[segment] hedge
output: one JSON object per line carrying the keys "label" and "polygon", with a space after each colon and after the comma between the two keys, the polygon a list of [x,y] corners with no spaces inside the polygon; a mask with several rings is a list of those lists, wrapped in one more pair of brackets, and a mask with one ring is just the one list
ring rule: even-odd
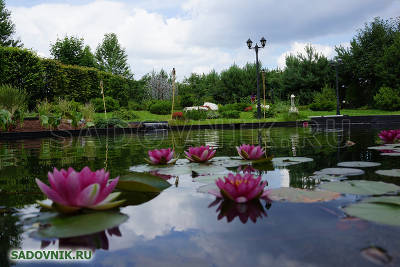
{"label": "hedge", "polygon": [[128,97],[133,94],[132,90],[138,90],[137,81],[131,80],[93,68],[77,66],[67,65],[62,64],[55,60],[39,58],[34,52],[27,49],[23,49],[10,47],[0,47],[0,84],[9,84],[15,87],[26,90],[30,97],[29,104],[30,108],[34,107],[36,102],[46,98],[51,101],[60,98],[68,98],[83,103],[89,102],[91,98],[101,97],[99,85],[103,79],[105,95],[113,98],[119,100],[121,105],[126,106],[128,101]]}

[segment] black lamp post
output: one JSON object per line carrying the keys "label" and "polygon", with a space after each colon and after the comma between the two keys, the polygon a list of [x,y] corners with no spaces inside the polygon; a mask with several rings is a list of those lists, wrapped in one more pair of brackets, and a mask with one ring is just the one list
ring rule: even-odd
{"label": "black lamp post", "polygon": [[340,115],[340,110],[339,89],[338,72],[339,65],[341,64],[341,59],[337,59],[336,61],[332,60],[331,63],[335,68],[336,86],[336,94],[337,102],[336,115]]}
{"label": "black lamp post", "polygon": [[256,54],[256,60],[257,78],[257,118],[260,119],[261,119],[261,110],[260,95],[259,76],[259,68],[258,53],[258,49],[260,48],[264,48],[266,44],[266,40],[263,36],[260,41],[261,45],[261,47],[256,43],[257,44],[253,47],[252,48],[252,43],[253,43],[250,38],[247,41],[247,45],[249,49],[254,49]]}

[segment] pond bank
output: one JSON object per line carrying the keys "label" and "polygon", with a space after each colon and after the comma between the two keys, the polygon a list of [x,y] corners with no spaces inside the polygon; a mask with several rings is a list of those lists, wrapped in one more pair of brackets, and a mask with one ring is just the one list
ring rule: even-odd
{"label": "pond bank", "polygon": [[[185,131],[208,129],[227,129],[225,130],[240,129],[267,128],[278,127],[303,127],[303,121],[273,122],[260,122],[220,124],[198,124],[176,125],[168,125],[168,122],[163,122],[131,122],[129,128],[90,128],[73,130],[69,129],[57,130],[23,131],[25,132],[0,132],[0,140],[11,140],[52,137],[55,138],[61,137],[84,136],[94,136],[120,134],[133,134],[160,130]],[[350,116],[345,115],[341,116],[325,116],[311,117],[308,122],[310,127],[323,128],[340,128],[359,127],[380,128],[384,127],[395,128],[400,128],[400,115],[384,115],[362,116]]]}

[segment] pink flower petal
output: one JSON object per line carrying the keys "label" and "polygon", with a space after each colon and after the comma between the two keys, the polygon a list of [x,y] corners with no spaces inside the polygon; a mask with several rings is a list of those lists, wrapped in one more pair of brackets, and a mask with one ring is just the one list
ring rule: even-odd
{"label": "pink flower petal", "polygon": [[81,191],[79,195],[78,194],[77,202],[79,206],[84,207],[93,206],[95,203],[100,192],[100,185],[98,184],[91,184]]}
{"label": "pink flower petal", "polygon": [[64,205],[69,205],[57,192],[49,187],[38,179],[35,179],[36,182],[41,191],[50,199],[55,202]]}

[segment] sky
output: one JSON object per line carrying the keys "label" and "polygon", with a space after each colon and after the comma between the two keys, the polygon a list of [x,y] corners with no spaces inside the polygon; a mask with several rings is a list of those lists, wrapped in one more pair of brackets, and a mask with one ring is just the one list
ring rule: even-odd
{"label": "sky", "polygon": [[25,47],[34,50],[42,57],[50,57],[50,44],[67,35],[82,37],[94,52],[106,33],[116,33],[121,44],[126,50],[131,69],[137,79],[153,70],[158,71],[162,68],[170,72],[175,66],[178,80],[188,77],[191,73],[207,73],[212,70],[220,71],[229,68],[233,63],[242,66],[248,62],[255,63],[255,51],[247,49],[246,42],[249,37],[255,45],[264,36],[267,40],[267,46],[259,51],[259,58],[265,68],[285,68],[285,55],[304,52],[304,45],[311,44],[321,53],[331,59],[335,54],[334,47],[340,45],[347,46],[358,30],[378,16],[385,19],[400,15],[400,0],[219,0],[44,0],[6,0],[6,6],[12,13],[12,19],[16,26],[16,34],[22,41]]}

